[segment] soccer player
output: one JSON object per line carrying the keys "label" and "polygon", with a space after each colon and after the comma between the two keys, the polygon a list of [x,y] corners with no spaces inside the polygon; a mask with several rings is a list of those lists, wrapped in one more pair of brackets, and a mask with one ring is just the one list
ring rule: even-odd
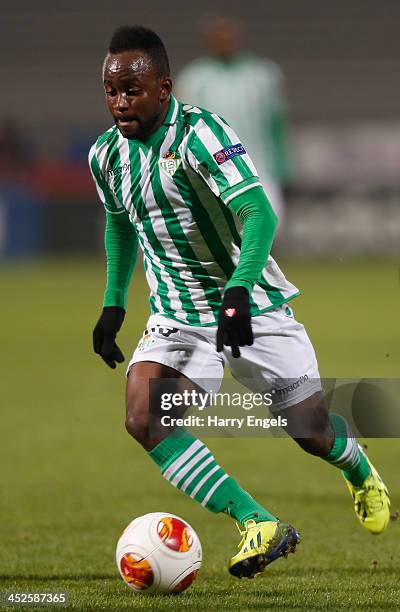
{"label": "soccer player", "polygon": [[[295,550],[299,537],[295,528],[274,516],[223,470],[204,443],[185,430],[168,431],[149,427],[150,413],[155,414],[149,381],[174,380],[180,390],[193,389],[202,380],[221,382],[225,363],[237,380],[244,381],[252,391],[268,388],[272,380],[277,389],[275,407],[288,416],[288,430],[303,449],[342,470],[360,522],[372,533],[381,533],[389,521],[389,499],[384,484],[340,416],[325,412],[315,353],[303,325],[297,322],[288,303],[299,292],[285,277],[269,253],[277,220],[265,195],[248,152],[225,120],[212,112],[180,103],[173,95],[167,52],[157,34],[138,25],[116,29],[103,65],[103,81],[107,105],[115,125],[100,136],[89,152],[90,167],[106,214],[105,244],[107,259],[107,282],[103,309],[93,333],[94,349],[112,369],[125,358],[115,341],[125,316],[127,291],[140,244],[150,293],[151,315],[144,334],[128,366],[126,397],[126,428],[159,467],[165,479],[209,510],[229,514],[243,527],[239,552],[230,559],[229,572],[238,577],[251,577],[263,570],[268,563]],[[295,436],[299,424],[306,425],[307,436]],[[242,235],[236,228],[235,220],[242,224]],[[298,382],[288,387],[290,379]]]}
{"label": "soccer player", "polygon": [[[243,49],[243,25],[230,16],[217,16],[204,20],[202,27],[202,40],[205,53],[186,66],[178,76],[174,86],[179,98],[194,105],[212,109],[214,113],[222,115],[239,135],[244,146],[251,148],[251,156],[256,167],[260,181],[278,219],[278,230],[282,230],[285,208],[282,187],[290,184],[292,171],[289,152],[288,128],[285,98],[285,81],[283,73],[279,66],[270,60]],[[247,111],[251,104],[251,112]],[[244,90],[247,95],[241,95]]]}

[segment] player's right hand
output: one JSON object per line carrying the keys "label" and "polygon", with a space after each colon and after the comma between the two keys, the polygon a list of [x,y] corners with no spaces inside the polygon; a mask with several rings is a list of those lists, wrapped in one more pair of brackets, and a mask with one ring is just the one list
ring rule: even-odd
{"label": "player's right hand", "polygon": [[120,363],[124,361],[124,356],[120,349],[115,342],[116,336],[122,325],[125,315],[125,311],[122,307],[114,306],[104,307],[101,315],[93,331],[93,346],[95,353],[99,354],[108,366],[114,370],[116,367],[116,362]]}

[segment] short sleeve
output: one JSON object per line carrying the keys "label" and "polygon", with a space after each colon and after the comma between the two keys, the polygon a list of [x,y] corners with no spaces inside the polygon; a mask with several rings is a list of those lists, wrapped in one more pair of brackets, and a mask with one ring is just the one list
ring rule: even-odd
{"label": "short sleeve", "polygon": [[256,169],[248,153],[233,129],[220,117],[214,114],[207,114],[199,118],[189,135],[186,150],[186,159],[191,168],[202,177],[214,194],[227,204],[236,196],[256,186],[261,186]]}
{"label": "short sleeve", "polygon": [[99,197],[107,212],[114,214],[120,214],[126,211],[125,209],[113,193],[110,188],[105,178],[100,166],[101,160],[101,148],[97,148],[97,143],[91,147],[89,154],[89,166]]}

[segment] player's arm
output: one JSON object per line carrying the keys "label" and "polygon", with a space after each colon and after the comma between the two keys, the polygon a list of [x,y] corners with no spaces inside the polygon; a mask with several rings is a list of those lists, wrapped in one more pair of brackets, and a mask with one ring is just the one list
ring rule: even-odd
{"label": "player's arm", "polygon": [[105,245],[107,264],[107,280],[102,312],[93,332],[93,348],[111,368],[115,368],[117,363],[124,361],[124,356],[115,341],[116,336],[122,325],[125,315],[128,288],[137,257],[137,237],[136,232],[129,219],[128,214],[112,193],[101,170],[97,157],[101,153],[94,145],[89,154],[89,163],[92,175],[100,198],[106,211]]}
{"label": "player's arm", "polygon": [[137,236],[126,212],[119,214],[107,213],[105,236],[105,246],[107,262],[107,281],[102,312],[93,332],[93,343],[94,351],[101,356],[107,365],[114,369],[117,363],[124,362],[124,356],[115,341],[116,336],[122,325],[125,315],[128,288],[137,257]]}
{"label": "player's arm", "polygon": [[268,257],[272,244],[277,222],[277,218],[261,186],[256,186],[242,194],[237,195],[228,204],[229,209],[237,215],[243,222],[243,230],[240,256],[238,264],[233,274],[225,287],[222,305],[219,315],[219,322],[217,336],[217,351],[223,351],[223,345],[232,346],[232,354],[235,358],[240,356],[239,346],[251,345],[253,341],[251,322],[250,305],[249,301],[254,285],[259,279]]}
{"label": "player's arm", "polygon": [[271,249],[277,222],[277,217],[262,187],[257,186],[242,194],[237,196],[228,204],[228,208],[243,221],[243,229],[241,251],[239,262],[233,274],[225,286],[225,293],[229,288],[245,287],[250,295],[255,283],[259,280]]}

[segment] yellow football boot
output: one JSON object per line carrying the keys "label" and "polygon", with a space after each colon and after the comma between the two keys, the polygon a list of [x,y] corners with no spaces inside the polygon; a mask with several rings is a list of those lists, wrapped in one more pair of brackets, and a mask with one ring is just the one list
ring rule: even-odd
{"label": "yellow football boot", "polygon": [[280,557],[287,557],[290,552],[294,553],[297,545],[300,540],[299,534],[291,525],[279,522],[265,521],[257,523],[253,520],[247,520],[244,525],[244,531],[239,530],[242,536],[242,539],[238,547],[241,550],[230,560],[229,567],[229,572],[233,575],[239,578],[245,577],[252,578],[263,571],[266,566]]}
{"label": "yellow football boot", "polygon": [[377,535],[382,533],[388,525],[390,518],[390,500],[387,488],[376,470],[367,457],[366,457],[371,469],[371,474],[366,478],[361,487],[356,487],[345,478],[346,483],[354,500],[354,508],[357,516],[362,525],[373,534]]}

